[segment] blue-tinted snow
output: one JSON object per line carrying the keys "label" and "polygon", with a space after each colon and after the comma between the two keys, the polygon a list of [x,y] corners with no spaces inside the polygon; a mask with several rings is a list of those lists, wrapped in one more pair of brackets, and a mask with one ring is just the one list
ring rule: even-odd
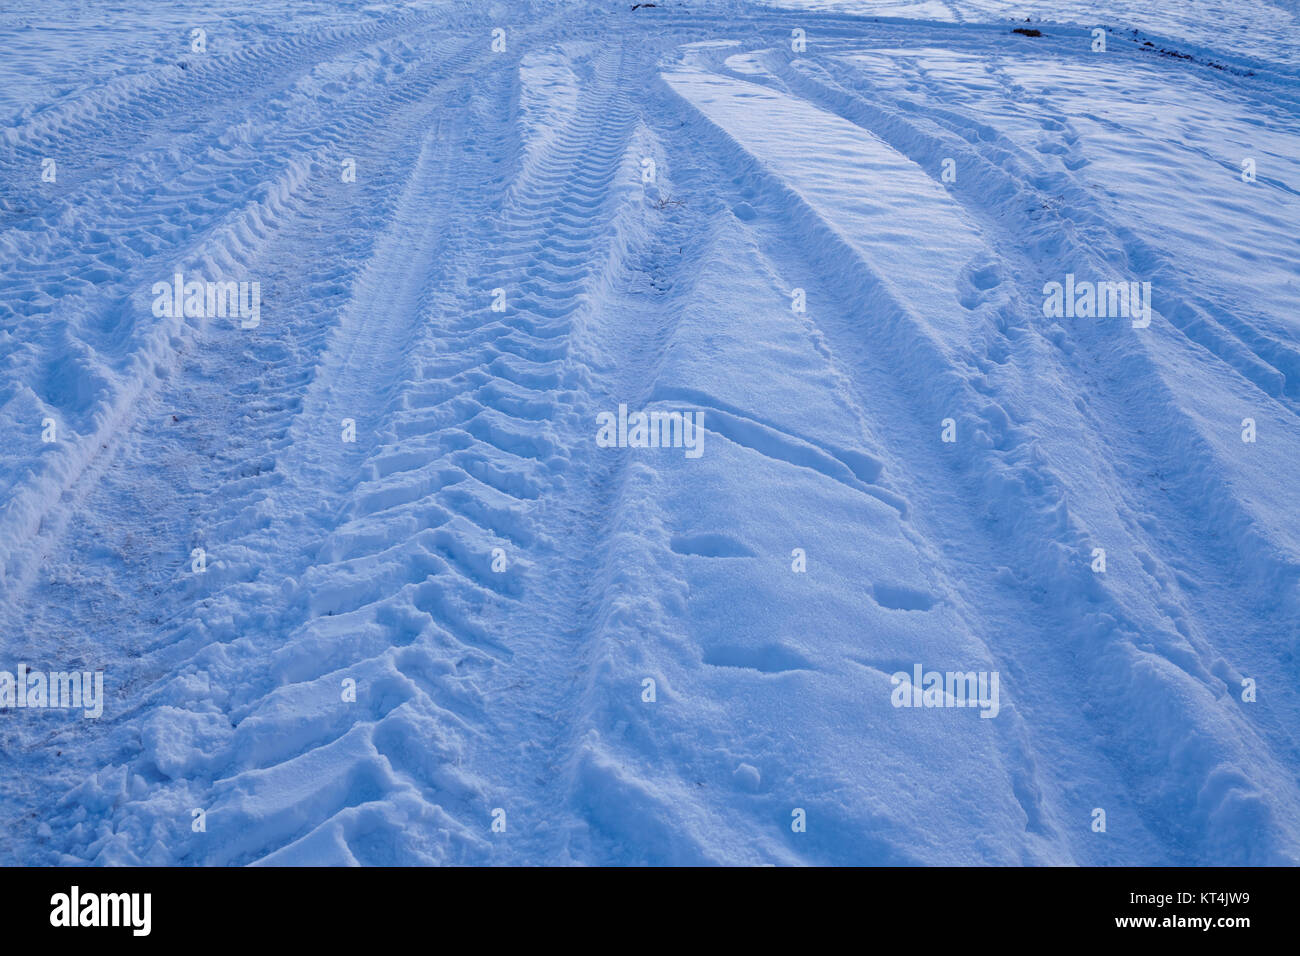
{"label": "blue-tinted snow", "polygon": [[[794,3],[360,3],[16,1],[0,16],[0,671],[103,671],[105,709],[0,708],[0,823],[5,863],[1154,864],[1296,863],[1300,856],[1298,637],[1300,442],[1300,25],[1295,2],[896,0]],[[156,285],[175,276],[259,283],[261,321],[160,310]],[[1047,314],[1045,287],[1072,282],[1150,283],[1150,319]],[[643,411],[704,417],[695,447],[627,448],[627,422]],[[960,708],[947,688],[926,701],[899,680],[920,670],[997,677],[997,700]]]}

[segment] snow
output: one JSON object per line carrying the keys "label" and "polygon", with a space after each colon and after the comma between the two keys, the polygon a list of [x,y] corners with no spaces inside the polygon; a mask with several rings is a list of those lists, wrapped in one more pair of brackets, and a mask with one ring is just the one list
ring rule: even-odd
{"label": "snow", "polygon": [[[104,715],[0,705],[0,815],[6,864],[548,864],[1294,864],[1300,861],[1296,657],[1300,644],[1300,354],[1295,343],[1300,283],[1300,12],[1295,3],[945,0],[611,3],[216,3],[126,2],[100,13],[68,0],[17,1],[0,13],[0,698],[4,671],[103,671]],[[154,285],[174,276],[260,284],[260,319],[156,312]],[[1045,284],[1150,282],[1153,321],[1046,314]],[[668,441],[672,419],[704,422],[700,444]],[[949,676],[946,688],[913,687],[915,673]],[[639,416],[666,429],[640,448]],[[964,699],[961,675],[993,695]]]}

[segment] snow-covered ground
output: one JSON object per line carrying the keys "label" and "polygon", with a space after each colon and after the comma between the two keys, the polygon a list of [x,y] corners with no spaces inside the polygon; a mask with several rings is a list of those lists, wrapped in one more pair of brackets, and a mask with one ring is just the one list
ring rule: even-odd
{"label": "snow-covered ground", "polygon": [[[1294,0],[707,2],[362,3],[15,0],[0,10],[0,841],[1,863],[1296,864],[1300,857],[1300,8]],[[102,714],[52,704],[42,673],[103,673]],[[192,281],[243,283],[243,310],[213,315],[224,288],[186,303]],[[909,686],[916,671],[971,676],[938,690]],[[638,447],[650,411],[668,447]]]}

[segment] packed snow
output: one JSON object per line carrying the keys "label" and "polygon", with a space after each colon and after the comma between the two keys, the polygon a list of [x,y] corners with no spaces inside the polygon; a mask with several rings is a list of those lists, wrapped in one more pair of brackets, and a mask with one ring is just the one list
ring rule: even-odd
{"label": "packed snow", "polygon": [[4,864],[612,864],[1300,864],[1300,4],[1292,0],[1012,0],[376,2],[11,0],[0,12],[0,824]]}

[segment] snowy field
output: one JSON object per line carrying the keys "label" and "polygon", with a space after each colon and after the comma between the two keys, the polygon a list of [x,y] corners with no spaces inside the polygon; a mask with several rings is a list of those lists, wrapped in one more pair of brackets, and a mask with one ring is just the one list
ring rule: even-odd
{"label": "snowy field", "polygon": [[0,9],[0,833],[0,864],[1297,864],[1300,856],[1300,7],[1296,0],[705,2],[366,3],[355,0],[7,0]]}

